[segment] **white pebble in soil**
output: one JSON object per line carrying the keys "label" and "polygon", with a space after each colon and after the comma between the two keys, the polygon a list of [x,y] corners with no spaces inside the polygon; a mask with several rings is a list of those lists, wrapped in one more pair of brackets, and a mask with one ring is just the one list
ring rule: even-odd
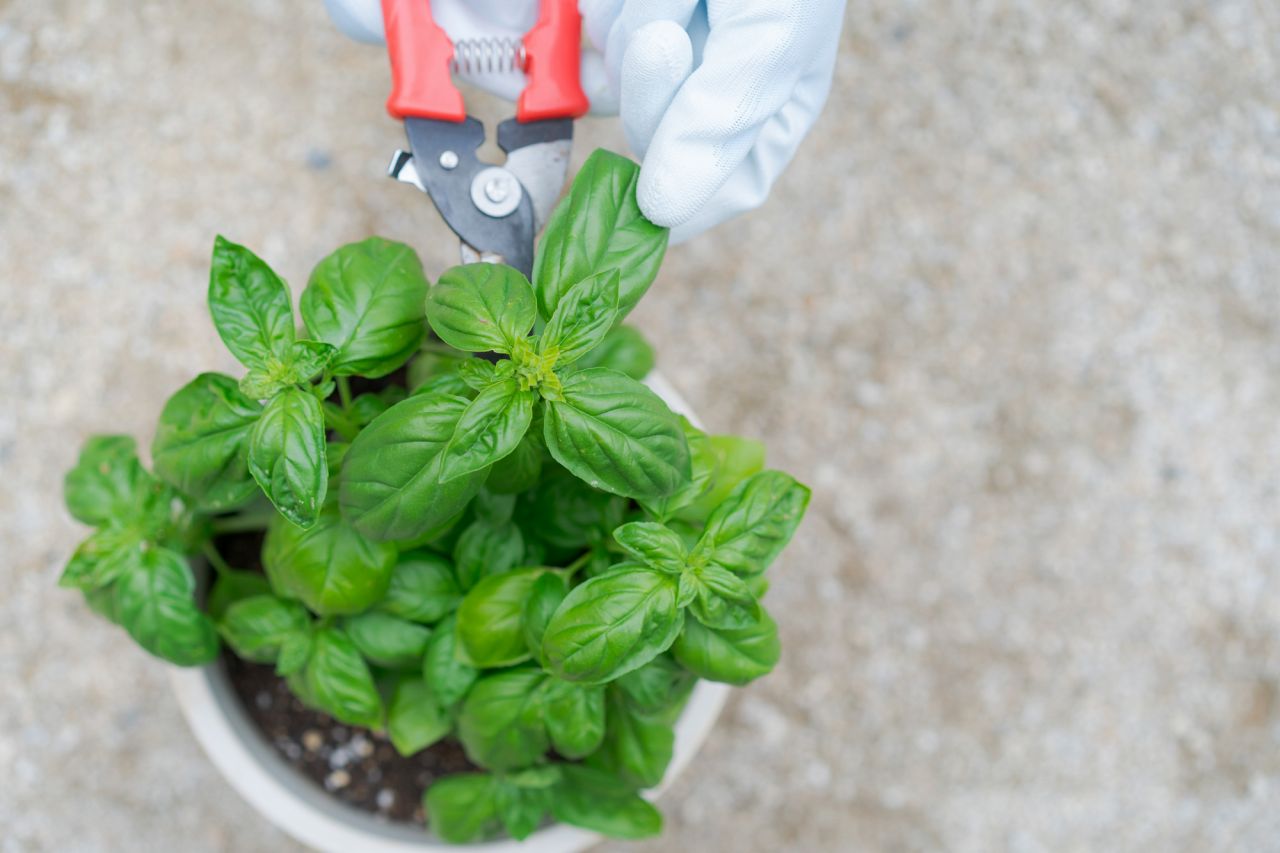
{"label": "white pebble in soil", "polygon": [[339,769],[332,772],[325,777],[325,788],[332,791],[346,787],[350,783],[351,779],[350,775],[346,770]]}
{"label": "white pebble in soil", "polygon": [[315,752],[319,750],[323,744],[323,736],[318,730],[311,729],[304,732],[301,739],[303,745],[308,752]]}
{"label": "white pebble in soil", "polygon": [[352,739],[349,745],[350,750],[359,758],[366,758],[372,755],[374,751],[374,747],[370,740],[363,735],[357,734]]}
{"label": "white pebble in soil", "polygon": [[389,811],[396,801],[395,792],[390,789],[380,789],[377,794],[375,800],[377,808],[381,811]]}
{"label": "white pebble in soil", "polygon": [[343,768],[350,764],[353,758],[352,751],[346,746],[335,748],[329,757],[329,766],[332,768]]}

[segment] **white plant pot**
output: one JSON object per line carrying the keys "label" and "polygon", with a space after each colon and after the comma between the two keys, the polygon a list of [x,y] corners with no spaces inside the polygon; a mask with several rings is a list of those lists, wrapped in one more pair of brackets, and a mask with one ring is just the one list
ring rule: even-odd
{"label": "white plant pot", "polygon": [[[243,708],[220,661],[200,668],[171,668],[170,680],[184,717],[202,748],[234,789],[267,819],[298,841],[324,853],[418,853],[456,848],[417,827],[387,822],[328,795],[280,757]],[[699,680],[676,726],[673,759],[661,784],[644,795],[655,799],[687,766],[709,734],[729,694],[730,686]],[[571,853],[585,849],[602,839],[598,834],[567,825],[553,824],[539,830],[522,842],[505,840],[466,846],[477,853]],[[654,373],[645,381],[672,409],[699,423],[685,402],[660,374]]]}

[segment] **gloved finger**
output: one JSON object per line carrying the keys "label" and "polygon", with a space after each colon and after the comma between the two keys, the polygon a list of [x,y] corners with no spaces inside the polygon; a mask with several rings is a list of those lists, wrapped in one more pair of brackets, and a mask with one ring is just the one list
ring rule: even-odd
{"label": "gloved finger", "polygon": [[663,20],[648,24],[635,32],[628,46],[621,70],[620,103],[624,129],[631,149],[636,157],[643,160],[653,136],[676,94],[693,69],[693,49],[685,29],[672,21]]}
{"label": "gloved finger", "polygon": [[380,44],[385,41],[383,20],[380,0],[324,0],[326,9],[335,26],[348,37],[358,41],[373,44]]}
{"label": "gloved finger", "polygon": [[583,18],[584,30],[588,38],[597,51],[604,52],[610,30],[621,12],[625,0],[579,0],[579,10]]}
{"label": "gloved finger", "polygon": [[[673,228],[687,223],[706,206],[752,151],[763,128],[794,96],[801,79],[813,68],[820,68],[829,81],[839,29],[841,0],[795,0],[785,3],[708,0],[710,29],[701,63],[677,93],[651,141],[639,181],[639,204],[647,216],[658,224]],[[761,178],[767,187],[781,170],[780,166]]]}
{"label": "gloved finger", "polygon": [[603,55],[592,48],[584,48],[582,52],[580,78],[580,83],[590,103],[590,114],[598,116],[610,116],[617,115],[619,111],[619,97],[608,84]]}
{"label": "gloved finger", "polygon": [[622,65],[633,35],[645,26],[659,20],[671,21],[683,28],[687,27],[699,0],[645,0],[645,2],[627,2],[610,29],[604,52],[610,84],[616,91],[620,91]]}
{"label": "gloved finger", "polygon": [[728,178],[718,192],[689,219],[671,229],[670,244],[676,245],[725,221],[760,206],[767,198],[775,181],[790,163],[817,115],[817,110],[798,101],[786,104],[762,129],[751,151]]}

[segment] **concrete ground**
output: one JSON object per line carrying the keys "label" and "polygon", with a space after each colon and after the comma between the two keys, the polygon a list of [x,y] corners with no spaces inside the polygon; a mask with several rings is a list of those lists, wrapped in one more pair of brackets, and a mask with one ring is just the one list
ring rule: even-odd
{"label": "concrete ground", "polygon": [[[669,825],[662,840],[608,850],[1280,850],[1280,9],[1264,0],[902,2],[851,0],[834,92],[826,114],[765,208],[675,251],[635,319],[661,348],[661,366],[713,427],[766,439],[774,462],[813,485],[815,498],[801,536],[777,567],[770,599],[787,651],[778,672],[738,694],[699,761],[664,799]],[[382,113],[388,82],[383,52],[345,42],[329,27],[318,1],[3,0],[0,20],[0,482],[0,851],[281,851],[295,848],[232,793],[186,733],[160,666],[54,583],[80,531],[60,509],[60,477],[89,433],[124,430],[148,441],[162,400],[196,370],[231,368],[203,307],[208,252],[215,232],[256,247],[296,285],[332,246],[373,233],[413,242],[432,271],[453,262],[453,244],[426,201],[380,174],[402,131]],[[588,123],[576,151],[620,143],[614,126]]]}

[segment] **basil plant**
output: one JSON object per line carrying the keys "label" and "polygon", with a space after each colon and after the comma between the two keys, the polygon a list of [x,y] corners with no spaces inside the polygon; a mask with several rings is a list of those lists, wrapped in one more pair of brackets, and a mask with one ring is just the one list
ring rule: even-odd
{"label": "basil plant", "polygon": [[[172,395],[159,417],[148,472],[127,436],[93,437],[65,481],[71,515],[95,529],[73,554],[60,583],[81,590],[91,608],[124,628],[146,651],[180,666],[210,663],[224,647],[248,661],[272,665],[304,703],[349,724],[379,729],[407,756],[448,737],[458,739],[477,771],[437,780],[424,795],[431,829],[446,841],[467,842],[502,833],[523,839],[550,818],[624,839],[656,835],[662,817],[639,793],[659,783],[672,756],[675,722],[697,678],[742,685],[771,671],[780,654],[776,626],[762,605],[766,570],[802,520],[810,492],[786,474],[764,469],[762,446],[746,439],[704,434],[641,383],[654,355],[639,333],[620,322],[653,282],[668,236],[641,216],[635,200],[637,166],[622,157],[597,151],[554,213],[538,248],[532,282],[507,265],[472,264],[449,269],[431,286],[411,248],[377,237],[342,247],[319,263],[302,293],[295,317],[287,285],[249,249],[217,239],[207,298],[217,332],[244,369],[242,377],[203,373]],[[259,558],[230,565],[225,542],[260,535]]]}

